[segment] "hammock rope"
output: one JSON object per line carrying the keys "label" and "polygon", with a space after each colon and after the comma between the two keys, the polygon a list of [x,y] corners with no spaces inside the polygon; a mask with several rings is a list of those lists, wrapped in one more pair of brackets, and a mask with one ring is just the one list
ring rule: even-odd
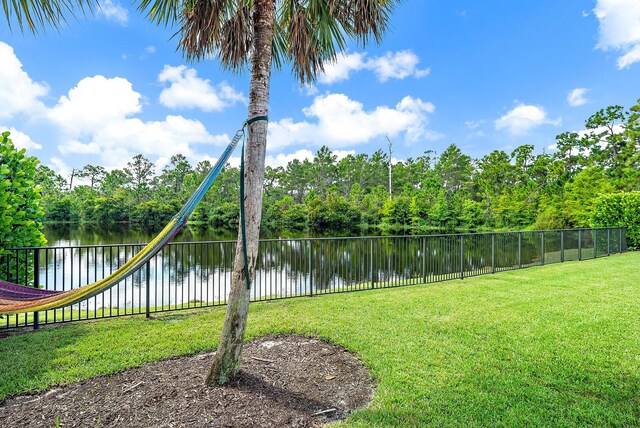
{"label": "hammock rope", "polygon": [[[93,283],[75,289],[64,291],[58,291],[29,287],[0,280],[0,314],[10,315],[28,312],[44,311],[70,305],[91,298],[116,285],[131,275],[142,267],[178,234],[197,205],[207,192],[225,165],[238,144],[245,135],[245,131],[249,125],[260,120],[268,121],[267,116],[257,116],[244,122],[211,170],[181,209],[169,222],[157,236],[121,267],[106,277]],[[246,245],[246,234],[244,204],[244,140],[243,142],[241,165],[241,226],[245,276],[248,289],[250,285]]]}
{"label": "hammock rope", "polygon": [[[240,180],[240,219],[242,238],[243,253],[244,273],[247,291],[251,288],[246,241],[246,223],[245,200],[245,185],[244,181],[245,169],[245,147],[246,137],[243,143],[241,153]],[[250,119],[245,123],[247,127],[258,121],[268,121],[268,116],[257,116]]]}

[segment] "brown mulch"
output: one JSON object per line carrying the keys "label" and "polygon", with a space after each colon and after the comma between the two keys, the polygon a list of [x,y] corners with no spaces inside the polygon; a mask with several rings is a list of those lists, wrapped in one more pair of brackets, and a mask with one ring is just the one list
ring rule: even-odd
{"label": "brown mulch", "polygon": [[206,387],[204,382],[212,361],[212,353],[170,359],[146,365],[113,375],[99,377],[53,389],[37,395],[24,395],[8,398],[0,403],[0,425],[5,428],[16,427],[237,427],[315,427],[344,418],[353,410],[368,405],[372,397],[375,385],[364,366],[351,354],[343,349],[316,339],[296,335],[264,337],[245,344],[240,375],[225,387]]}

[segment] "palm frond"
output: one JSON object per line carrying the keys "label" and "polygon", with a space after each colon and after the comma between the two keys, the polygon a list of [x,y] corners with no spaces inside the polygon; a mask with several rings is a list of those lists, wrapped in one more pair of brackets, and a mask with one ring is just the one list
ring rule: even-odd
{"label": "palm frond", "polygon": [[252,35],[251,14],[252,1],[248,0],[190,0],[181,12],[181,22],[179,48],[188,60],[200,60],[207,57],[218,56],[224,66],[234,70],[242,68],[247,62],[251,48]]}
{"label": "palm frond", "polygon": [[387,29],[389,18],[398,0],[348,0],[346,5],[349,24],[345,28],[349,34],[357,38],[359,42],[365,44],[368,40],[372,35],[377,43],[381,42],[382,36]]}
{"label": "palm frond", "polygon": [[47,26],[57,29],[66,24],[68,17],[75,17],[77,12],[81,12],[83,15],[88,12],[92,13],[96,6],[99,6],[97,0],[40,0],[36,1],[22,0],[1,0],[2,4],[2,8],[10,31],[12,28],[12,22],[16,21],[22,33],[26,28],[33,33],[37,33],[41,30],[46,30]]}
{"label": "palm frond", "polygon": [[224,65],[234,70],[239,70],[247,63],[252,46],[252,39],[251,10],[249,6],[245,5],[241,5],[232,16],[223,23],[219,48],[219,57]]}
{"label": "palm frond", "polygon": [[[398,0],[274,0],[273,4],[276,9],[273,41],[271,51],[274,65],[279,68],[286,62],[291,62],[295,76],[302,84],[314,82],[318,74],[324,70],[324,65],[336,59],[337,53],[346,49],[348,37],[352,37],[363,43],[373,37],[378,43],[387,27],[390,14]],[[146,10],[150,19],[158,24],[178,24],[179,48],[188,60],[199,60],[216,56],[225,67],[237,71],[247,65],[253,46],[252,0],[139,0],[139,10]]]}
{"label": "palm frond", "polygon": [[171,25],[179,21],[181,15],[184,10],[190,7],[192,0],[139,0],[137,7],[138,11],[144,12],[149,20],[157,24],[166,26]]}

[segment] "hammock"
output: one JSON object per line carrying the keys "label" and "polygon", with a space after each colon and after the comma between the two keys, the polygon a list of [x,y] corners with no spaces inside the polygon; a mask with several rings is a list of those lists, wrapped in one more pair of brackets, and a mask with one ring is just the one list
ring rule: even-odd
{"label": "hammock", "polygon": [[48,310],[70,305],[94,296],[114,286],[143,266],[177,235],[198,203],[206,193],[228,160],[240,140],[244,135],[245,126],[259,120],[268,120],[263,116],[248,120],[235,135],[212,169],[182,208],[170,221],[158,235],[134,256],[121,267],[105,278],[79,288],[66,291],[55,291],[23,286],[0,280],[0,314],[15,314]]}

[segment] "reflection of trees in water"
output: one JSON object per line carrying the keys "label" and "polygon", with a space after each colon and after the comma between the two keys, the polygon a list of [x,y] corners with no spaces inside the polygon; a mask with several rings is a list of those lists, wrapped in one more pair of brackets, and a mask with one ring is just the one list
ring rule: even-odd
{"label": "reflection of trees in water", "polygon": [[367,239],[343,239],[337,240],[320,239],[308,241],[313,251],[311,260],[314,292],[320,292],[342,288],[364,287],[369,278],[366,267],[370,259],[367,248]]}
{"label": "reflection of trees in water", "polygon": [[[253,292],[256,298],[267,296],[273,297],[375,287],[381,287],[456,278],[463,268],[465,276],[580,258],[590,258],[620,251],[620,230],[596,230],[536,231],[474,234],[367,238],[261,240],[258,256],[256,287]],[[224,299],[230,287],[230,275],[235,254],[235,241],[218,242],[171,243],[150,261],[148,280],[146,266],[109,291],[110,300],[120,301],[122,296],[129,302],[145,301],[145,284],[150,280],[153,301],[187,302],[196,299],[210,301]],[[123,265],[141,249],[143,245],[111,245],[106,246],[51,248],[38,250],[40,283],[51,289],[76,288],[107,276]],[[0,277],[19,283],[33,283],[33,250],[19,250],[0,258]]]}

